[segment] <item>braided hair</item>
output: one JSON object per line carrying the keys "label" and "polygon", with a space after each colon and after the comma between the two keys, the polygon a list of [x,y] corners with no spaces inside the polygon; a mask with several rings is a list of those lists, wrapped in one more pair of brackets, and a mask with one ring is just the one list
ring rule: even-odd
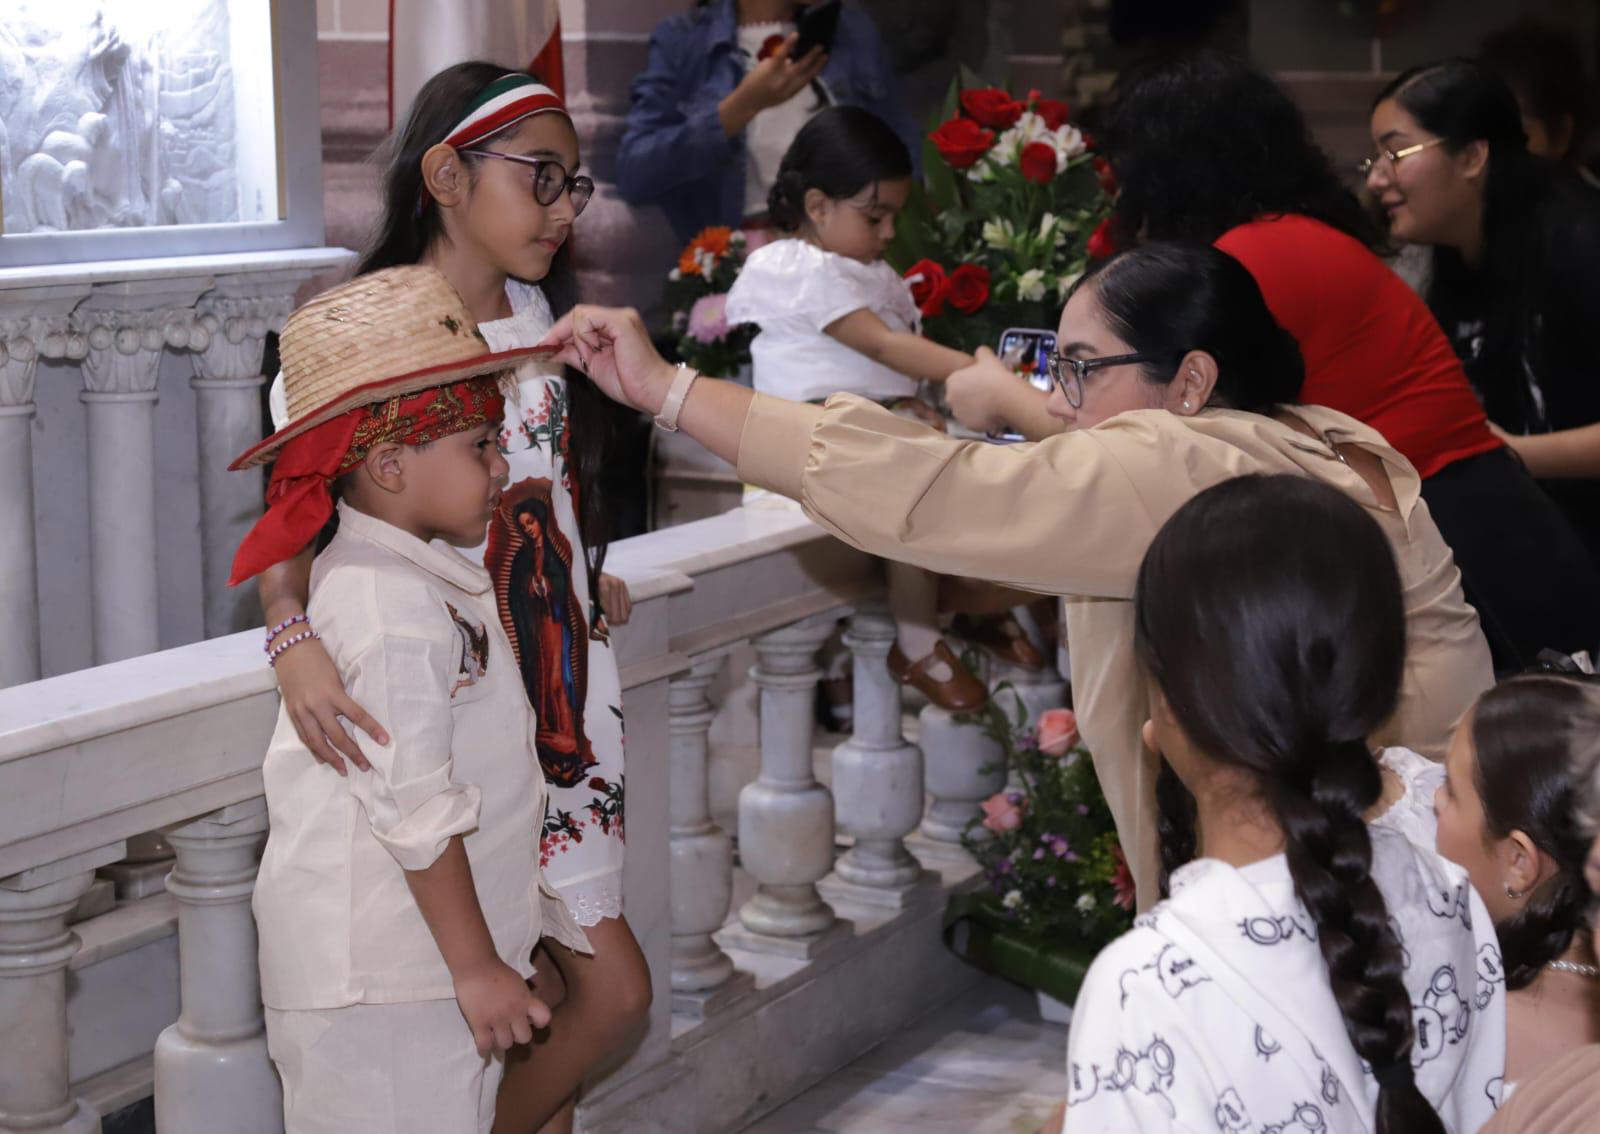
{"label": "braided hair", "polygon": [[[1376,1134],[1441,1134],[1445,1127],[1412,1078],[1413,1014],[1400,946],[1372,871],[1373,849],[1364,816],[1382,795],[1381,773],[1366,738],[1392,715],[1397,704],[1405,656],[1405,620],[1399,575],[1388,541],[1376,523],[1348,496],[1317,481],[1295,476],[1247,476],[1221,483],[1190,500],[1162,527],[1146,555],[1137,581],[1135,642],[1139,658],[1187,736],[1212,761],[1251,773],[1261,801],[1281,829],[1295,893],[1317,926],[1317,939],[1349,1040],[1378,1078]],[[1193,853],[1193,801],[1169,770],[1164,794],[1163,861],[1169,868]]]}
{"label": "braided hair", "polygon": [[1587,936],[1588,891],[1582,873],[1590,841],[1578,824],[1574,775],[1577,754],[1595,749],[1600,735],[1600,687],[1573,677],[1540,675],[1514,678],[1486,692],[1475,707],[1470,728],[1476,753],[1475,786],[1482,802],[1486,836],[1500,840],[1519,830],[1555,863],[1556,872],[1533,889],[1521,911],[1496,924],[1509,990],[1525,988],[1545,966],[1567,950],[1575,935]]}

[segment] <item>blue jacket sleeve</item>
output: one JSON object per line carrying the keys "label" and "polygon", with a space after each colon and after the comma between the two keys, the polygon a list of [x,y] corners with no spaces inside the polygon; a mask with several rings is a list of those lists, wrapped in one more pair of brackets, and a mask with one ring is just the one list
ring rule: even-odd
{"label": "blue jacket sleeve", "polygon": [[737,152],[740,140],[725,136],[718,113],[718,99],[703,87],[685,93],[682,77],[697,69],[686,56],[696,39],[678,20],[668,20],[658,27],[652,36],[646,69],[632,82],[630,105],[617,155],[617,184],[623,198],[635,205],[656,203],[671,190],[707,178],[719,178],[725,166]]}

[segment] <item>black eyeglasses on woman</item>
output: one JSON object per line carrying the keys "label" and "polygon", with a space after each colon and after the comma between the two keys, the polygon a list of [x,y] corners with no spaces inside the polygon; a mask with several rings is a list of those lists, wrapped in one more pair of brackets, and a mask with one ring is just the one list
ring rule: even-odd
{"label": "black eyeglasses on woman", "polygon": [[1082,408],[1084,395],[1084,384],[1088,375],[1095,370],[1115,366],[1149,362],[1154,361],[1149,356],[1137,353],[1085,359],[1065,357],[1053,351],[1048,354],[1046,361],[1050,374],[1072,408]]}
{"label": "black eyeglasses on woman", "polygon": [[533,175],[531,182],[532,193],[536,203],[546,207],[555,204],[563,192],[569,192],[575,214],[581,214],[592,196],[595,188],[593,180],[586,175],[571,176],[563,164],[550,158],[522,156],[484,149],[469,149],[461,152],[477,156],[489,156],[532,167]]}

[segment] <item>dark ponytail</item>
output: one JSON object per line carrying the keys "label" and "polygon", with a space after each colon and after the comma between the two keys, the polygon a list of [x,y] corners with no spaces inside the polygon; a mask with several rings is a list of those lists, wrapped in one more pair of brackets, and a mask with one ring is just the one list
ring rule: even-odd
{"label": "dark ponytail", "polygon": [[1556,872],[1534,889],[1523,909],[1496,926],[1510,991],[1528,986],[1549,962],[1561,957],[1577,934],[1587,938],[1588,891],[1582,873],[1590,841],[1579,826],[1574,778],[1580,753],[1592,753],[1600,742],[1600,687],[1568,676],[1542,675],[1511,679],[1486,692],[1474,708],[1471,729],[1476,755],[1475,779],[1488,835],[1498,839],[1520,830],[1556,864]]}
{"label": "dark ponytail", "polygon": [[800,230],[806,219],[804,201],[807,190],[815,188],[834,200],[852,197],[876,182],[912,177],[913,167],[908,149],[891,127],[867,110],[850,106],[833,106],[816,113],[798,132],[783,157],[768,197],[769,216],[775,227],[788,233]]}
{"label": "dark ponytail", "polygon": [[[427,150],[439,143],[462,121],[475,98],[491,83],[509,73],[506,67],[483,61],[468,61],[446,68],[428,80],[419,91],[402,126],[387,139],[378,156],[383,165],[382,185],[383,211],[355,274],[418,263],[444,232],[441,208],[424,194],[421,161]],[[576,471],[576,504],[580,534],[590,560],[590,595],[598,595],[596,584],[609,541],[609,512],[604,498],[601,475],[615,428],[615,409],[597,387],[573,372],[567,373],[569,461]],[[577,303],[577,280],[569,241],[556,253],[546,277],[537,283],[558,319]],[[468,177],[472,176],[477,159],[463,152],[460,156]]]}
{"label": "dark ponytail", "polygon": [[[1347,496],[1319,482],[1295,476],[1247,476],[1224,482],[1196,496],[1176,512],[1153,540],[1136,581],[1137,654],[1185,733],[1209,759],[1247,771],[1281,829],[1296,895],[1315,923],[1319,945],[1351,1045],[1379,1079],[1376,1134],[1442,1134],[1444,1125],[1415,1085],[1409,1060],[1414,1038],[1411,998],[1403,980],[1402,952],[1372,870],[1373,850],[1364,816],[1382,795],[1381,774],[1366,738],[1394,713],[1405,660],[1405,618],[1399,574],[1388,541],[1375,521]],[[1193,843],[1163,846],[1164,864],[1195,853]],[[1184,789],[1170,776],[1166,792]]]}
{"label": "dark ponytail", "polygon": [[1213,399],[1218,405],[1249,412],[1264,412],[1276,405],[1297,402],[1306,373],[1297,340],[1274,319],[1253,276],[1236,259],[1208,245],[1150,243],[1113,256],[1095,267],[1073,287],[1093,286],[1098,305],[1111,329],[1136,352],[1157,360],[1143,367],[1145,379],[1164,387],[1177,376],[1177,365],[1188,352],[1198,350],[1211,354],[1219,367]]}

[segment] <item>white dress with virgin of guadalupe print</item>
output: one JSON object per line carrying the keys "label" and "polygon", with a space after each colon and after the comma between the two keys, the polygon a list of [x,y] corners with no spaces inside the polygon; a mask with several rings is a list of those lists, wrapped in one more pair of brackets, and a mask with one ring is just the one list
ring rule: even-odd
{"label": "white dress with virgin of guadalupe print", "polygon": [[[1286,858],[1281,855],[1239,869],[1210,858],[1191,863],[1173,874],[1171,898],[1157,905],[1095,959],[1080,992],[1069,1033],[1067,1134],[1175,1131],[1238,1134],[1372,1134],[1378,1085],[1349,1041],[1316,940],[1316,926],[1294,895]],[[1403,977],[1413,1005],[1415,1040],[1410,1056],[1417,1085],[1452,1134],[1472,1134],[1491,1116],[1500,1096],[1505,1054],[1505,989],[1493,924],[1463,870],[1383,827],[1373,827],[1374,873],[1402,945]]]}
{"label": "white dress with virgin of guadalupe print", "polygon": [[[510,465],[509,482],[490,528],[483,559],[494,581],[500,611],[537,716],[537,748],[550,793],[540,856],[546,877],[584,927],[622,914],[621,876],[624,853],[623,727],[619,673],[605,618],[591,594],[588,559],[577,522],[579,485],[569,457],[568,387],[559,367],[525,360],[515,372],[515,389],[509,388],[499,447]],[[554,323],[549,306],[539,288],[508,280],[507,291],[514,315],[478,327],[493,350],[502,351],[539,342]]]}
{"label": "white dress with virgin of guadalupe print", "polygon": [[[619,674],[604,617],[591,598],[586,552],[576,523],[576,475],[569,461],[568,390],[560,368],[526,360],[504,385],[507,398],[499,445],[510,466],[509,482],[483,547],[467,555],[482,560],[493,578],[500,615],[537,717],[536,745],[549,791],[540,855],[546,881],[560,894],[579,923],[587,927],[622,914],[621,874],[624,854],[623,731]],[[548,303],[539,288],[508,279],[507,292],[513,315],[478,326],[493,351],[537,344],[554,323]],[[269,401],[275,429],[288,422],[281,372],[273,382]]]}

